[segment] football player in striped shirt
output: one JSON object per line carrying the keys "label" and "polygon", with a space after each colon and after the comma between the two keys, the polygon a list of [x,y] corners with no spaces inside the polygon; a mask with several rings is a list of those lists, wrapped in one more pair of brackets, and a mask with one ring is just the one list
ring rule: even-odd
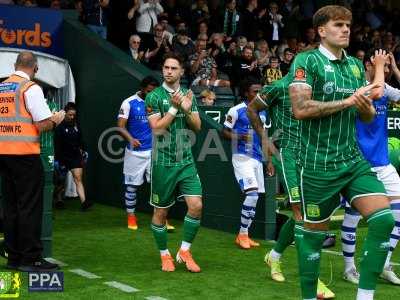
{"label": "football player in striped shirt", "polygon": [[[289,73],[293,80],[289,87],[289,93],[295,118],[300,119],[300,149],[299,153],[300,175],[300,190],[304,221],[304,226],[295,226],[295,236],[298,258],[302,296],[303,299],[316,299],[321,250],[331,216],[340,205],[340,193],[344,196],[354,208],[364,216],[368,224],[368,233],[365,240],[360,270],[360,277],[357,300],[373,300],[378,276],[382,271],[389,248],[389,237],[394,225],[394,220],[384,186],[378,179],[368,163],[362,156],[355,139],[355,121],[357,117],[364,122],[371,122],[375,116],[375,110],[371,98],[378,97],[379,85],[373,84],[363,87],[366,83],[364,68],[360,61],[346,54],[344,50],[349,44],[350,30],[352,15],[349,10],[342,6],[330,5],[319,9],[313,16],[313,23],[321,39],[320,48],[297,54]],[[383,69],[384,62],[379,67]]]}
{"label": "football player in striped shirt", "polygon": [[[276,169],[284,181],[284,187],[289,197],[289,202],[293,211],[293,215],[281,228],[277,242],[269,253],[266,254],[265,261],[269,267],[272,279],[278,282],[284,282],[285,278],[281,270],[281,257],[286,248],[294,242],[294,230],[295,224],[302,226],[302,219],[300,195],[296,164],[299,148],[299,121],[293,118],[288,90],[290,76],[286,76],[281,79],[263,87],[252,102],[248,106],[247,113],[253,127],[261,139],[265,139],[266,135],[260,117],[258,116],[259,112],[268,109],[274,131],[273,136],[277,137],[276,143],[279,148],[279,154],[272,156],[272,160]],[[336,295],[319,279],[317,289],[318,297],[324,299],[330,299]],[[263,148],[268,149],[269,144]],[[271,162],[271,156],[268,161]],[[270,150],[269,154],[274,150]]]}
{"label": "football player in striped shirt", "polygon": [[167,237],[166,218],[170,207],[174,204],[177,197],[183,197],[188,207],[188,212],[184,219],[183,232],[183,240],[176,256],[177,261],[186,264],[186,268],[192,272],[201,272],[200,268],[191,255],[190,247],[199,229],[202,209],[202,187],[191,150],[191,141],[188,131],[199,132],[201,128],[201,122],[198,112],[196,99],[191,91],[186,89],[180,85],[180,79],[184,72],[182,60],[178,55],[171,53],[165,56],[162,69],[164,81],[162,85],[148,94],[145,101],[147,109],[149,123],[154,135],[151,166],[151,189],[150,204],[154,206],[154,210],[151,227],[160,252],[163,271],[170,272],[175,271],[175,266],[167,246]]}

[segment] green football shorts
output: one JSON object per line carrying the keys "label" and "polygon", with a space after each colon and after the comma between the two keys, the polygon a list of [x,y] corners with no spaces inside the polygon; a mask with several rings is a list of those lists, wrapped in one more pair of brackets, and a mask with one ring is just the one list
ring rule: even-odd
{"label": "green football shorts", "polygon": [[289,203],[300,203],[301,201],[297,168],[296,159],[296,153],[294,149],[280,148],[280,161],[273,155],[272,161],[276,169],[280,176],[283,180],[283,184],[286,192],[289,196]]}
{"label": "green football shorts", "polygon": [[160,208],[167,208],[171,206],[175,203],[176,198],[186,196],[195,196],[202,197],[202,186],[194,163],[181,166],[174,166],[152,165],[151,176],[151,187],[150,204],[155,207]]}
{"label": "green football shorts", "polygon": [[303,214],[305,222],[316,223],[321,223],[328,220],[340,206],[340,193],[350,204],[354,199],[365,196],[380,195],[386,195],[385,189],[381,181],[378,180],[375,173],[371,169],[370,165],[365,159],[346,167],[336,170],[331,170],[327,171],[321,170],[300,169],[300,184]]}

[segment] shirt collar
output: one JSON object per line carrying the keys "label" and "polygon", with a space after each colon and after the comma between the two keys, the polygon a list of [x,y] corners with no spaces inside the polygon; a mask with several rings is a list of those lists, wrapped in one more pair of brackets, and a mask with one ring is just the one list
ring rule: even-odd
{"label": "shirt collar", "polygon": [[143,101],[145,100],[141,98],[140,93],[139,91],[137,92],[136,93],[137,98],[135,98],[139,101]]}
{"label": "shirt collar", "polygon": [[16,71],[14,74],[16,75],[24,78],[30,80],[30,78],[25,72],[21,71]]}
{"label": "shirt collar", "polygon": [[175,91],[169,87],[167,85],[164,81],[163,83],[162,86],[166,91],[167,89],[167,92],[172,94],[173,93],[180,90],[180,85],[176,91]]}
{"label": "shirt collar", "polygon": [[[322,54],[330,60],[333,61],[338,61],[339,59],[331,52],[325,47],[321,44],[320,44],[318,49]],[[342,50],[343,54],[342,56],[342,60],[345,59],[347,59],[347,54],[345,50]]]}

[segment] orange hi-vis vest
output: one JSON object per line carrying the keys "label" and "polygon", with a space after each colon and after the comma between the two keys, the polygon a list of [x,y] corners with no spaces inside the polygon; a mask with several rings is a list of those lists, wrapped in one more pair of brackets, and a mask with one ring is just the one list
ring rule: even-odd
{"label": "orange hi-vis vest", "polygon": [[24,92],[29,88],[36,83],[16,75],[11,75],[8,79],[0,83],[0,154],[15,155],[19,155],[40,154],[40,134],[37,128],[34,124],[31,114],[26,109]]}

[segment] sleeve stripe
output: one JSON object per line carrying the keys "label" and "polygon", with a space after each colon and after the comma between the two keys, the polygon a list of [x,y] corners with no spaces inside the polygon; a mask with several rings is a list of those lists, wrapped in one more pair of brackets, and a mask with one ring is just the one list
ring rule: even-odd
{"label": "sleeve stripe", "polygon": [[291,82],[293,83],[289,84],[289,87],[293,85],[306,85],[312,89],[311,85],[305,82]]}

